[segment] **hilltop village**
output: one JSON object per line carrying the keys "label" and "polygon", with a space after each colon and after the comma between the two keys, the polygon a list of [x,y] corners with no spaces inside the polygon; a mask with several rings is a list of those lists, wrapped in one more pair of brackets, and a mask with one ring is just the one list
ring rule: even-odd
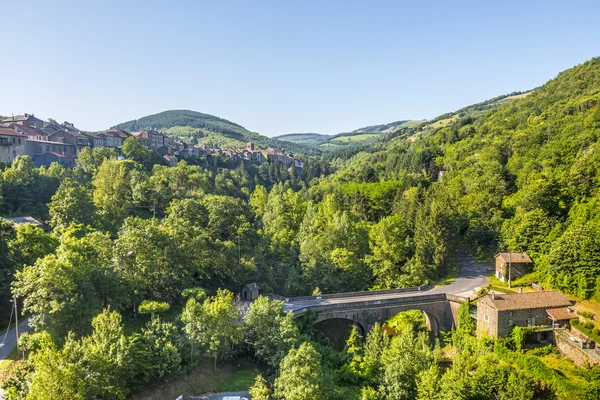
{"label": "hilltop village", "polygon": [[166,164],[173,166],[180,160],[210,156],[215,162],[219,159],[228,158],[237,162],[247,162],[259,165],[268,162],[273,163],[300,171],[305,167],[303,159],[271,148],[258,150],[253,142],[249,142],[244,149],[221,148],[211,148],[206,145],[199,145],[152,130],[143,130],[136,132],[128,132],[124,130],[111,130],[100,132],[85,132],[77,129],[69,123],[60,124],[52,120],[44,121],[31,114],[26,114],[0,119],[0,162],[11,163],[17,156],[29,155],[37,166],[49,166],[53,161],[65,166],[71,166],[76,164],[77,155],[84,149],[102,147],[115,149],[117,155],[121,155],[120,148],[129,137],[137,138],[143,146],[159,154]]}

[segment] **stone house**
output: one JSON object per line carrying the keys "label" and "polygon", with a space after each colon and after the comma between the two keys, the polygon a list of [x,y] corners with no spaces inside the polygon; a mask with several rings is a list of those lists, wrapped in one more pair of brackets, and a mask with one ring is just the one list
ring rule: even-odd
{"label": "stone house", "polygon": [[31,127],[24,125],[13,124],[9,124],[8,127],[22,134],[27,135],[28,139],[41,140],[45,140],[45,136],[42,131],[39,131]]}
{"label": "stone house", "polygon": [[572,305],[570,301],[564,297],[560,291],[549,291],[547,292],[515,293],[511,294],[498,294],[492,293],[480,298],[477,302],[477,334],[479,338],[484,332],[491,337],[504,337],[510,335],[514,326],[553,326],[553,320],[548,310],[563,309]]}
{"label": "stone house", "polygon": [[61,154],[76,154],[76,146],[72,144],[68,143],[50,141],[46,140],[37,140],[27,139],[25,149],[25,154],[33,158],[37,155],[47,152],[53,152]]}
{"label": "stone house", "polygon": [[244,286],[241,291],[241,300],[244,301],[253,301],[257,299],[259,297],[260,293],[260,289],[261,289],[259,285],[255,283],[251,283]]}
{"label": "stone house", "polygon": [[139,132],[132,132],[131,134],[139,140],[142,144],[145,147],[152,150],[155,150],[161,147],[169,145],[169,141],[167,136],[162,133],[156,131],[148,130],[144,130]]}
{"label": "stone house", "polygon": [[532,261],[526,252],[514,253],[499,253],[495,255],[495,274],[497,278],[504,282],[510,279],[511,281],[517,279],[530,272],[531,272],[533,263]]}
{"label": "stone house", "polygon": [[163,158],[168,165],[172,167],[176,166],[178,162],[178,160],[176,156],[170,155],[166,154],[168,155],[164,155]]}
{"label": "stone house", "polygon": [[24,115],[11,116],[2,120],[2,124],[12,124],[30,127],[37,130],[43,128],[43,121],[37,118],[32,114],[25,113]]}
{"label": "stone house", "polygon": [[49,135],[48,136],[48,140],[51,141],[72,144],[75,148],[76,152],[78,153],[86,147],[91,147],[92,145],[91,140],[87,136],[83,135],[79,132],[75,131],[69,131],[61,129]]}
{"label": "stone house", "polygon": [[0,161],[7,163],[11,163],[17,156],[26,154],[26,142],[27,136],[20,133],[10,128],[0,127]]}
{"label": "stone house", "polygon": [[97,134],[105,140],[104,146],[111,148],[118,148],[122,146],[124,141],[131,135],[125,131],[117,130],[110,131],[104,132]]}
{"label": "stone house", "polygon": [[105,139],[101,136],[94,134],[85,132],[81,132],[81,135],[87,137],[90,143],[93,148],[101,147],[105,147]]}

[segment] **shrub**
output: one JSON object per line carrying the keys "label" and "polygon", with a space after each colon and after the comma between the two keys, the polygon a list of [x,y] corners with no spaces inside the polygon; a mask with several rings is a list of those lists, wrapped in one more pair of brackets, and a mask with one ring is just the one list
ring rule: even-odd
{"label": "shrub", "polygon": [[594,318],[594,314],[592,312],[584,311],[578,311],[577,314],[585,318],[593,320]]}

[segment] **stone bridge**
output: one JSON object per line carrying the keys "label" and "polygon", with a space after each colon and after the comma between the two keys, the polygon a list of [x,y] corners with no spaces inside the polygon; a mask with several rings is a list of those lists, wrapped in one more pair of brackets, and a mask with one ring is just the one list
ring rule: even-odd
{"label": "stone bridge", "polygon": [[457,325],[457,310],[460,304],[469,301],[466,298],[447,293],[427,293],[427,285],[415,288],[349,293],[333,294],[315,297],[280,298],[285,301],[283,310],[293,312],[294,316],[298,317],[309,312],[316,314],[315,325],[322,321],[338,319],[350,321],[356,325],[363,335],[367,334],[376,322],[382,323],[400,312],[412,310],[419,310],[423,312],[429,329],[436,337],[440,330],[447,331]]}

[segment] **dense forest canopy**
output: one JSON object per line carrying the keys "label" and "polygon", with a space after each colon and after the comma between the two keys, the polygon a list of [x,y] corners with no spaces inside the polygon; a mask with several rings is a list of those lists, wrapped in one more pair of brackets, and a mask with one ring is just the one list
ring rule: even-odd
{"label": "dense forest canopy", "polygon": [[[37,332],[24,339],[30,357],[22,374],[8,383],[10,399],[42,399],[68,395],[73,398],[125,398],[146,382],[168,379],[194,367],[202,356],[216,363],[243,354],[255,356],[266,374],[255,382],[255,399],[273,393],[278,399],[339,398],[373,399],[550,398],[558,393],[575,393],[581,398],[596,398],[598,386],[574,387],[542,368],[534,356],[522,356],[516,340],[492,344],[475,340],[468,322],[444,340],[463,352],[444,367],[440,347],[414,322],[390,339],[377,328],[362,342],[354,331],[343,353],[337,354],[306,321],[296,321],[284,314],[280,303],[265,298],[253,303],[240,328],[234,295],[245,283],[258,282],[265,292],[291,295],[405,287],[442,279],[455,269],[455,256],[461,248],[488,262],[497,250],[528,251],[536,269],[522,281],[537,281],[584,299],[600,297],[600,58],[570,69],[529,94],[498,105],[499,100],[438,119],[446,124],[406,127],[366,147],[352,147],[320,157],[308,157],[302,173],[270,162],[259,166],[222,159],[217,164],[180,162],[174,167],[155,164],[151,154],[124,148],[125,160],[108,149],[86,149],[79,155],[79,167],[36,168],[29,157],[20,157],[0,170],[0,211],[3,216],[31,214],[48,222],[49,231],[0,222],[0,304],[8,310],[11,289],[18,297]],[[240,126],[212,116],[162,113],[117,127],[132,129],[187,126],[248,140],[250,133]],[[587,372],[584,379],[597,381],[597,371]],[[539,351],[552,358],[549,349]]]}

